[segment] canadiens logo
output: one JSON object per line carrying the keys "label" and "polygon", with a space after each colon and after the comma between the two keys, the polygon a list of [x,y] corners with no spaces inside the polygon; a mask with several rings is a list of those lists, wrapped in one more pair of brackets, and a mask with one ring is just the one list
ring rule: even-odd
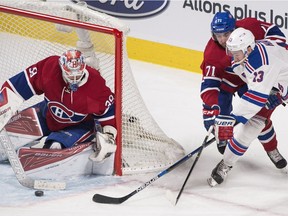
{"label": "canadiens logo", "polygon": [[66,107],[62,104],[54,101],[50,102],[48,102],[48,108],[53,117],[57,122],[64,123],[77,123],[82,121],[86,116],[86,115],[79,113],[74,112]]}

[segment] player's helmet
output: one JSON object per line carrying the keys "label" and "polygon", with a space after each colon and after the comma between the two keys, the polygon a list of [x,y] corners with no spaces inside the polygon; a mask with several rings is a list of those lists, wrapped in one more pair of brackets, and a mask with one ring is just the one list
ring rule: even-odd
{"label": "player's helmet", "polygon": [[233,31],[235,28],[235,22],[236,22],[234,18],[230,12],[217,12],[214,16],[212,21],[211,24],[211,30],[212,34],[217,33],[224,33],[229,31]]}
{"label": "player's helmet", "polygon": [[71,49],[62,54],[59,59],[59,64],[61,68],[62,72],[63,79],[69,84],[70,88],[72,91],[76,91],[78,88],[79,83],[85,75],[85,71],[86,65],[84,61],[84,58],[81,52],[78,50]]}
{"label": "player's helmet", "polygon": [[252,32],[246,29],[239,27],[232,32],[228,39],[226,43],[226,48],[227,54],[228,54],[233,51],[240,51],[240,50],[245,54],[243,55],[247,56],[247,48],[250,47],[253,49],[255,48],[255,38]]}

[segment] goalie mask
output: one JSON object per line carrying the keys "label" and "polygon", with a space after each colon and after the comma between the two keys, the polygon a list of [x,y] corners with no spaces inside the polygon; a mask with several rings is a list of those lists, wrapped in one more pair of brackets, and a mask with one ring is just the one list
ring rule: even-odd
{"label": "goalie mask", "polygon": [[84,78],[86,65],[84,61],[84,58],[82,54],[79,50],[68,50],[60,56],[59,60],[59,64],[61,68],[64,81],[69,84],[69,89],[70,87],[71,91],[75,91],[77,90],[82,79]]}

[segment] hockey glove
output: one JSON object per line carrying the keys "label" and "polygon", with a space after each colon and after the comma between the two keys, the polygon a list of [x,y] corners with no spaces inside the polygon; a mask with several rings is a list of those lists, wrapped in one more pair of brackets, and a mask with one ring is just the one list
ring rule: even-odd
{"label": "hockey glove", "polygon": [[220,112],[220,107],[217,105],[212,105],[211,107],[207,105],[204,104],[203,107],[203,117],[204,125],[207,131],[210,127],[210,126],[214,125],[215,119],[219,114]]}
{"label": "hockey glove", "polygon": [[111,154],[115,153],[116,149],[115,139],[117,134],[117,131],[114,127],[110,126],[104,126],[103,128],[103,132],[96,131],[96,142],[94,148],[94,153],[90,155],[89,159],[96,162],[100,162],[104,161],[104,159],[108,158]]}
{"label": "hockey glove", "polygon": [[220,115],[218,115],[215,120],[214,131],[215,129],[215,136],[217,143],[231,139],[233,136],[233,128],[236,121],[235,120],[232,116]]}
{"label": "hockey glove", "polygon": [[283,103],[281,96],[278,89],[277,89],[273,87],[271,91],[270,92],[269,96],[265,105],[265,108],[271,110],[275,108],[279,105]]}

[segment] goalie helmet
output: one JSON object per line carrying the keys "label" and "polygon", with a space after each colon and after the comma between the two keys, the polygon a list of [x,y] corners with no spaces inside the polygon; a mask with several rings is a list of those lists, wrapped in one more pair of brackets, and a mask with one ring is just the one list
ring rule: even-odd
{"label": "goalie helmet", "polygon": [[228,55],[232,56],[233,52],[242,51],[245,58],[243,59],[247,58],[248,54],[247,51],[248,47],[252,47],[252,51],[255,47],[255,38],[252,32],[246,29],[242,28],[238,28],[232,32],[226,43],[226,51]]}
{"label": "goalie helmet", "polygon": [[230,12],[217,12],[214,16],[212,21],[211,24],[211,30],[212,34],[217,33],[223,33],[227,32],[232,31],[235,29],[235,22],[236,22],[234,18]]}
{"label": "goalie helmet", "polygon": [[59,60],[59,64],[61,68],[64,81],[68,83],[70,88],[72,91],[76,91],[78,88],[79,84],[83,78],[85,74],[85,71],[86,65],[84,61],[84,58],[82,54],[79,50],[73,50],[73,49],[67,51],[60,56]]}

